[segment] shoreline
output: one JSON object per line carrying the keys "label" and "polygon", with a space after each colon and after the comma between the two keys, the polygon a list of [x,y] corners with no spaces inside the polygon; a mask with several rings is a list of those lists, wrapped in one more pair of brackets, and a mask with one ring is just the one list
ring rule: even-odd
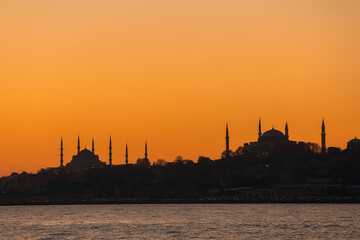
{"label": "shoreline", "polygon": [[188,200],[172,200],[168,199],[164,200],[159,199],[157,200],[134,200],[112,201],[71,201],[67,202],[63,201],[53,202],[16,202],[0,203],[0,206],[19,206],[50,205],[101,205],[132,204],[136,205],[137,204],[360,204],[360,199],[352,200],[326,200],[322,199],[314,200],[250,200]]}

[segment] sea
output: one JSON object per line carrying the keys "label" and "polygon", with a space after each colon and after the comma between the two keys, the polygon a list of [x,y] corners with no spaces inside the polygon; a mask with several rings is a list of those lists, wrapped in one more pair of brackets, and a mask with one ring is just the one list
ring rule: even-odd
{"label": "sea", "polygon": [[0,206],[0,239],[360,239],[360,204],[118,204],[97,205],[60,205]]}

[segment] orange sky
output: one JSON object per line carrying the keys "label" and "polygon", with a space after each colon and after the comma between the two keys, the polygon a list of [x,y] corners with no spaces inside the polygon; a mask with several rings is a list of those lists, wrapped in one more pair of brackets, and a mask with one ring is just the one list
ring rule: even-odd
{"label": "orange sky", "polygon": [[0,107],[1,111],[0,158],[0,176],[22,171],[35,172],[41,168],[58,166],[60,135],[64,138],[64,159],[66,164],[76,152],[77,134],[81,136],[82,147],[91,145],[91,138],[95,136],[96,150],[102,161],[107,161],[109,134],[113,136],[113,164],[124,163],[125,142],[129,143],[129,161],[134,162],[144,154],[144,139],[148,140],[150,161],[161,158],[171,162],[177,155],[196,160],[200,154],[216,159],[224,148],[225,122],[230,122],[230,147],[234,150],[245,142],[256,140],[258,119],[261,115],[264,131],[274,126],[282,131],[287,119],[291,140],[320,142],[321,119],[325,116],[328,145],[345,148],[347,141],[360,134],[360,99],[358,94],[360,87],[360,1],[305,0],[301,1],[272,0],[183,0],[179,1],[165,0],[98,1],[88,0],[63,1],[9,0],[0,2]]}

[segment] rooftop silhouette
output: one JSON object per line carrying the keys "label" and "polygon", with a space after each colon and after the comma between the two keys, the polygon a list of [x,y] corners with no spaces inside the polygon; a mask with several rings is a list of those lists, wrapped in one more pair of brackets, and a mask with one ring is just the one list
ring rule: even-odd
{"label": "rooftop silhouette", "polygon": [[112,157],[113,144],[110,136],[109,143],[109,163],[102,162],[95,153],[95,140],[92,138],[92,149],[81,148],[80,141],[80,136],[78,136],[77,154],[73,156],[71,161],[65,164],[63,150],[63,136],[60,140],[60,167],[41,169],[37,174],[15,173],[0,179],[0,203],[47,201],[67,202],[88,201],[99,198],[111,201],[160,201],[192,199],[211,199],[216,202],[231,199],[235,201],[316,201],[327,201],[331,197],[335,202],[360,201],[360,174],[358,170],[360,166],[360,140],[355,137],[349,141],[345,150],[334,147],[325,147],[325,120],[322,121],[319,133],[321,141],[321,147],[315,143],[290,140],[289,125],[285,122],[284,133],[274,127],[262,133],[261,121],[259,119],[258,134],[258,140],[239,146],[234,152],[230,148],[230,126],[226,122],[225,131],[225,150],[221,153],[221,158],[213,160],[201,155],[196,161],[178,156],[171,163],[159,158],[156,162],[151,163],[148,157],[148,142],[145,141],[144,158],[138,158],[135,164],[129,164],[128,159],[128,144],[125,145],[125,155],[123,161],[116,159],[118,164],[114,164]]}

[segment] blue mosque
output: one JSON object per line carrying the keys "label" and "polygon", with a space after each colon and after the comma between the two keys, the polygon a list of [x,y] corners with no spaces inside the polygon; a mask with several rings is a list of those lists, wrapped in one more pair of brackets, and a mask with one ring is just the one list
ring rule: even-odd
{"label": "blue mosque", "polygon": [[[110,136],[109,145],[109,151],[108,156],[109,154],[108,164],[105,163],[107,162],[100,161],[99,157],[95,152],[95,148],[94,139],[92,139],[92,149],[90,150],[85,147],[84,149],[81,149],[80,144],[80,137],[78,136],[77,154],[73,156],[71,161],[65,165],[64,166],[63,144],[63,140],[61,137],[60,150],[60,168],[64,167],[68,169],[82,169],[98,167],[107,166],[111,166],[113,165],[112,160],[112,141]],[[126,143],[125,152],[125,164],[128,165],[128,146]],[[148,157],[147,146],[147,142],[145,142],[145,159],[149,158]]]}

